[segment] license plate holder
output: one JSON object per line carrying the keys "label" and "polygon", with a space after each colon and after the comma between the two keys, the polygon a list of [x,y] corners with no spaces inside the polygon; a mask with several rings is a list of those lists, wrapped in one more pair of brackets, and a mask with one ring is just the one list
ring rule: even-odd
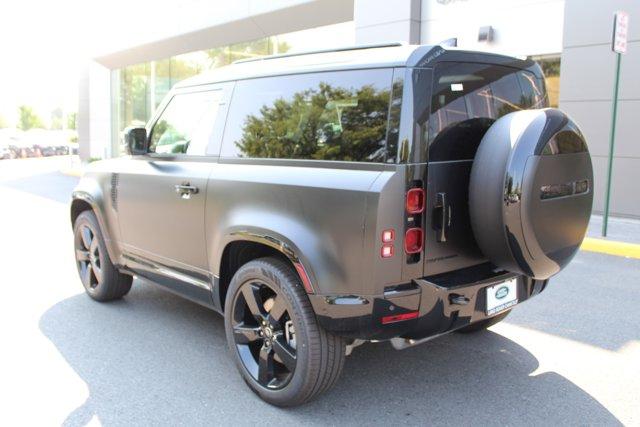
{"label": "license plate holder", "polygon": [[503,282],[495,284],[486,288],[486,315],[494,315],[499,313],[512,307],[518,303],[518,295],[517,278],[513,278]]}

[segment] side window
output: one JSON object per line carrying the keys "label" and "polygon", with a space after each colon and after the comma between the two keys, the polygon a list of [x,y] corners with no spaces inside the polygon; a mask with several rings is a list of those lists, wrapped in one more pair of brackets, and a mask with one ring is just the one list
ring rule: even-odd
{"label": "side window", "polygon": [[496,119],[511,112],[529,108],[537,108],[541,102],[543,89],[538,87],[532,74],[515,68],[486,64],[464,63],[445,63],[435,66],[433,90],[429,128],[429,161],[469,160],[473,158],[483,136]]}
{"label": "side window", "polygon": [[364,71],[346,71],[263,78],[239,81],[234,90],[224,134],[221,156],[230,157],[296,159],[331,160],[365,162],[384,162],[387,156],[386,147],[387,118],[389,108],[392,74],[390,68]]}
{"label": "side window", "polygon": [[177,154],[204,155],[218,111],[222,90],[213,90],[211,91],[177,94],[172,98],[156,122],[151,132],[149,151],[153,153],[164,154]]}

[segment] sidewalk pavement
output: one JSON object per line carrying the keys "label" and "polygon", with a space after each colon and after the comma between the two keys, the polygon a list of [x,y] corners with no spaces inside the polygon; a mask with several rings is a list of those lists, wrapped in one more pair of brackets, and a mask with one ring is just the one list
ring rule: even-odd
{"label": "sidewalk pavement", "polygon": [[[609,218],[607,235],[606,240],[610,240],[636,244],[640,244],[640,220],[636,219],[616,217],[610,217]],[[587,237],[603,239],[601,233],[603,220],[603,216],[594,214],[591,218],[587,233]]]}
{"label": "sidewalk pavement", "polygon": [[602,229],[603,217],[600,215],[592,215],[586,236],[581,247],[582,250],[632,258],[640,259],[640,220],[616,217],[610,217],[608,225],[607,237],[602,237]]}

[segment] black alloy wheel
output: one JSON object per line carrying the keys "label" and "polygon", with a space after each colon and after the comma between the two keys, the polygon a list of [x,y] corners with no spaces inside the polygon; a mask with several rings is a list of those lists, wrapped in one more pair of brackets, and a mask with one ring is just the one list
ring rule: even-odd
{"label": "black alloy wheel", "polygon": [[95,289],[101,283],[103,278],[102,271],[102,254],[96,232],[92,228],[90,224],[86,223],[79,226],[79,231],[75,237],[75,254],[79,273],[84,286],[90,289]]}
{"label": "black alloy wheel", "polygon": [[235,345],[242,363],[250,375],[262,386],[272,390],[279,390],[288,384],[296,369],[297,359],[295,330],[283,296],[265,282],[257,280],[251,280],[242,284],[239,291],[236,295],[232,307],[232,326]]}
{"label": "black alloy wheel", "polygon": [[253,392],[268,403],[283,407],[303,404],[329,389],[336,383],[344,364],[345,352],[345,342],[342,338],[327,331],[319,324],[310,300],[295,269],[284,258],[266,257],[247,262],[235,272],[226,291],[225,314],[225,331],[229,349],[241,376]]}
{"label": "black alloy wheel", "polygon": [[132,284],[132,276],[121,272],[112,262],[106,247],[102,232],[95,214],[91,211],[87,210],[78,215],[73,225],[74,233],[74,245],[76,265],[81,280],[87,294],[95,300],[103,302],[121,298],[129,292]]}

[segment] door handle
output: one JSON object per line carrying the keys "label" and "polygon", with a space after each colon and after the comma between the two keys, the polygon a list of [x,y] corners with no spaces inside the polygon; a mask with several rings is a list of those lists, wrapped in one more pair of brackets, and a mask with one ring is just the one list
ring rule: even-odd
{"label": "door handle", "polygon": [[175,192],[183,199],[190,199],[192,194],[197,194],[199,190],[198,187],[190,185],[190,183],[186,182],[188,183],[183,183],[179,185],[175,185],[174,188],[175,188]]}

